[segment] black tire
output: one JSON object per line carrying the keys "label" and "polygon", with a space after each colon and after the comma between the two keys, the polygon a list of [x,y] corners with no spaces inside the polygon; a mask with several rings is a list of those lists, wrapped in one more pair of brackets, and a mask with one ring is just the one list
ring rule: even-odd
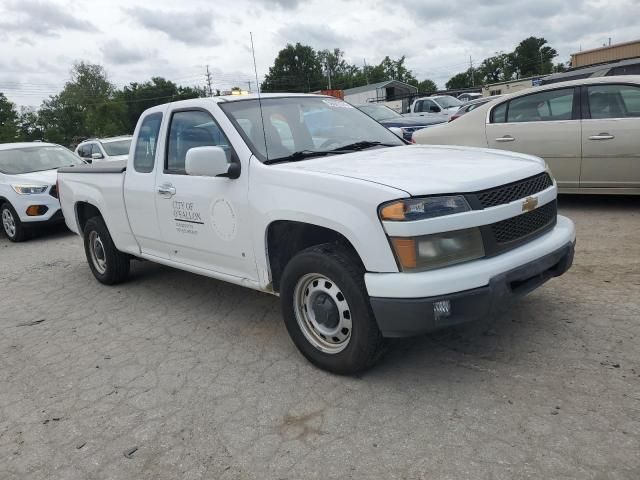
{"label": "black tire", "polygon": [[[297,254],[286,266],[281,279],[280,288],[283,315],[286,327],[294,343],[301,353],[312,363],[322,369],[339,374],[354,374],[368,369],[381,357],[385,349],[385,342],[378,328],[364,284],[364,270],[360,263],[349,250],[336,244],[324,244],[306,249]],[[304,300],[309,290],[305,291],[303,286],[306,277],[313,280],[313,274],[318,274],[330,280],[326,284],[334,283],[339,292],[339,298],[344,298],[348,304],[350,323],[350,330],[348,342],[342,351],[328,353],[312,343],[307,336],[318,332],[312,327],[306,329],[307,333],[303,331],[304,320],[298,321],[302,311],[295,306],[301,304],[296,299],[300,294]]]}
{"label": "black tire", "polygon": [[[121,252],[116,248],[105,224],[101,217],[97,216],[88,220],[84,228],[84,244],[87,261],[94,276],[99,282],[108,285],[113,285],[122,282],[127,279],[130,269],[130,256]],[[97,238],[100,244],[101,255],[99,255],[100,261],[93,257],[92,250],[91,242]]]}
{"label": "black tire", "polygon": [[[14,208],[7,201],[0,206],[0,222],[2,225],[2,230],[9,240],[13,242],[21,242],[29,238],[30,231],[24,226]],[[9,215],[13,222],[13,229],[9,230],[5,225],[4,218],[5,220],[5,215]]]}

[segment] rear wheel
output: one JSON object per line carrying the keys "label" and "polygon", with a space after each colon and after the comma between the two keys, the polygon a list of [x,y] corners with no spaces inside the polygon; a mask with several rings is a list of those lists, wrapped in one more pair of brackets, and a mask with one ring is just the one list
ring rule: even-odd
{"label": "rear wheel", "polygon": [[0,206],[0,216],[2,223],[3,230],[8,239],[13,242],[20,242],[28,238],[28,232],[25,228],[13,207],[9,203],[5,203]]}
{"label": "rear wheel", "polygon": [[129,256],[117,250],[102,218],[97,216],[88,220],[84,229],[84,243],[86,256],[91,270],[95,278],[103,284],[111,285],[124,281],[128,276],[130,268],[130,260]]}
{"label": "rear wheel", "polygon": [[384,342],[372,312],[364,284],[364,270],[348,250],[334,244],[325,244],[303,250],[288,263],[283,273],[280,292],[285,323],[292,340],[303,355],[315,365],[325,370],[341,374],[353,374],[371,367],[384,351]]}

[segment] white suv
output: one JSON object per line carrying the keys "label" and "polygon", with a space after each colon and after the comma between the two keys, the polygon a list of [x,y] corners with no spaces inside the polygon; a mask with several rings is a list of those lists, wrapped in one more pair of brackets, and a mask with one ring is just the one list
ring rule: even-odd
{"label": "white suv", "polygon": [[127,160],[132,137],[130,136],[119,136],[117,137],[104,138],[100,139],[96,138],[88,139],[80,143],[76,148],[75,153],[89,163],[98,162],[123,160]]}
{"label": "white suv", "polygon": [[32,143],[10,143],[0,145],[0,217],[4,233],[12,242],[18,242],[27,238],[33,227],[63,222],[63,218],[56,185],[58,167],[81,165],[83,161],[67,149],[58,145],[47,143],[34,142]]}

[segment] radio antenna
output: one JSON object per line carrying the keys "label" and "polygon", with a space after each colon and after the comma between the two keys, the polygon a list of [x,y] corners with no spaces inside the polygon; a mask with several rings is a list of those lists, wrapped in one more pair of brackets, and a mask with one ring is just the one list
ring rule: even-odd
{"label": "radio antenna", "polygon": [[264,119],[263,110],[261,100],[260,84],[258,81],[258,76],[255,56],[255,52],[253,39],[252,32],[250,32],[251,45],[256,83],[258,101],[259,105],[260,113],[263,135],[265,149],[265,153],[268,161],[269,157],[266,136],[265,126]]}

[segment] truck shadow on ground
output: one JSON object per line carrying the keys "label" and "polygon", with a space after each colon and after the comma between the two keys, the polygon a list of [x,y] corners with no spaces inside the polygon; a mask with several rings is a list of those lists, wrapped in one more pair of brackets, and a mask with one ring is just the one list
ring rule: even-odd
{"label": "truck shadow on ground", "polygon": [[[371,371],[381,373],[392,369],[399,372],[427,367],[433,369],[450,368],[452,364],[469,364],[472,369],[480,362],[506,362],[531,351],[530,345],[548,343],[548,338],[554,336],[550,333],[552,320],[542,313],[538,304],[545,301],[544,292],[536,293],[532,296],[521,298],[492,315],[486,320],[447,328],[429,334],[403,339],[389,339],[387,353]],[[130,283],[154,291],[159,296],[166,298],[174,297],[178,301],[186,295],[201,299],[203,309],[211,311],[211,317],[207,319],[192,319],[196,327],[202,327],[196,322],[212,322],[212,326],[221,321],[215,313],[219,311],[236,311],[237,331],[251,332],[258,318],[262,328],[274,331],[288,340],[281,315],[279,298],[239,286],[181,271],[148,262],[134,262]],[[259,347],[260,338],[248,339]],[[239,342],[247,339],[238,338]]]}

